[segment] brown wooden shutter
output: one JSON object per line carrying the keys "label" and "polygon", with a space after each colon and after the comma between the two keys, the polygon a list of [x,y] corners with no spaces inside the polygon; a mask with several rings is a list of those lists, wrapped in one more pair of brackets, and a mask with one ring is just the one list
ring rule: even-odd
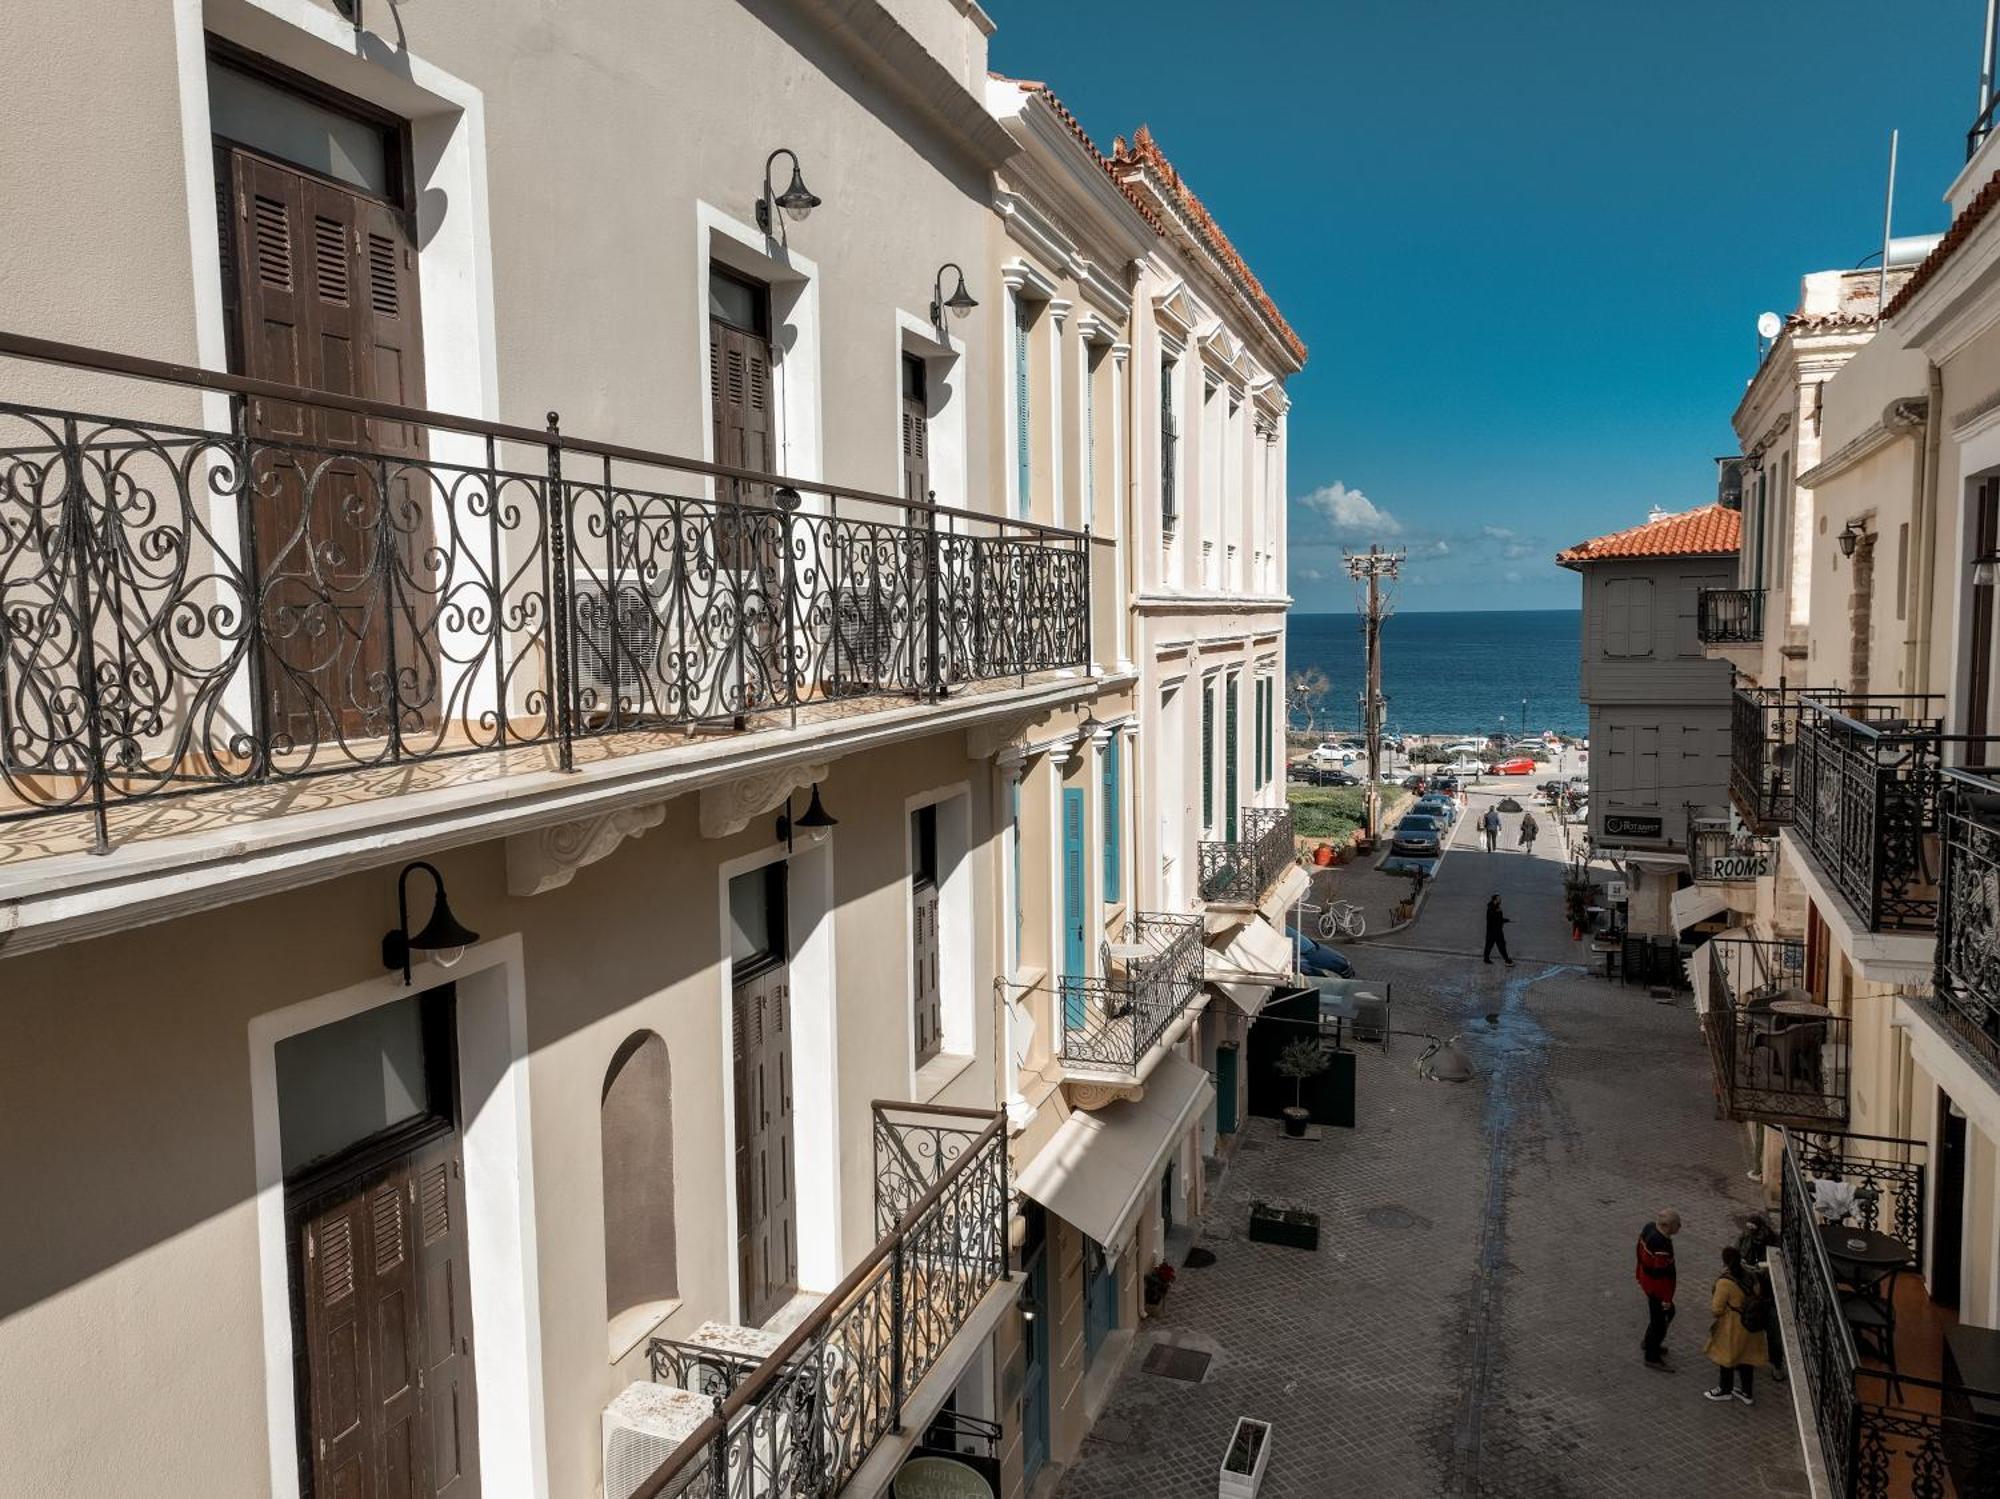
{"label": "brown wooden shutter", "polygon": [[739,1277],[745,1322],[758,1325],[781,1308],[796,1290],[795,1173],[789,1015],[788,969],[781,964],[736,987],[734,998]]}
{"label": "brown wooden shutter", "polygon": [[433,1494],[440,1499],[469,1499],[479,1491],[475,1381],[472,1354],[462,1147],[455,1135],[420,1152],[413,1165],[414,1232],[423,1334],[420,1374]]}
{"label": "brown wooden shutter", "polygon": [[928,419],[923,399],[905,396],[902,403],[902,454],[905,497],[914,501],[928,501],[931,489],[928,464]]}

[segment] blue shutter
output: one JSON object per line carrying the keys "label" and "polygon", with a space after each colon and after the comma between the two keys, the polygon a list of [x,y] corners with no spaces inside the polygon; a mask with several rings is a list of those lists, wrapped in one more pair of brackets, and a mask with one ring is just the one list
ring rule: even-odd
{"label": "blue shutter", "polygon": [[1066,1029],[1077,1030],[1085,1023],[1086,1007],[1083,981],[1087,976],[1086,922],[1085,809],[1084,791],[1080,788],[1063,789],[1063,890],[1065,1009]]}
{"label": "blue shutter", "polygon": [[1204,831],[1213,827],[1214,735],[1214,687],[1212,682],[1203,682],[1201,721],[1201,825]]}
{"label": "blue shutter", "polygon": [[1239,798],[1238,775],[1239,746],[1238,725],[1239,677],[1232,675],[1227,680],[1225,708],[1224,757],[1224,841],[1232,843],[1238,841],[1238,804]]}
{"label": "blue shutter", "polygon": [[1103,862],[1104,902],[1111,903],[1121,899],[1121,740],[1115,732],[1106,741],[1103,751],[1102,794],[1104,805]]}
{"label": "blue shutter", "polygon": [[1261,677],[1254,679],[1253,708],[1253,788],[1261,789],[1265,782],[1265,680]]}
{"label": "blue shutter", "polygon": [[1025,517],[1031,513],[1031,430],[1028,325],[1026,304],[1017,298],[1014,334],[1014,358],[1016,373],[1018,494],[1019,514]]}

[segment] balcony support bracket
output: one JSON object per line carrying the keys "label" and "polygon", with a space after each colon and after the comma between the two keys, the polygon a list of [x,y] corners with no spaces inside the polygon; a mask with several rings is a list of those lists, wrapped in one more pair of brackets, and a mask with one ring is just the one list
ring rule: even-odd
{"label": "balcony support bracket", "polygon": [[664,820],[665,803],[659,802],[615,810],[507,837],[506,844],[508,893],[522,897],[538,895],[567,885],[578,869],[607,857],[626,839],[638,837]]}
{"label": "balcony support bracket", "polygon": [[743,830],[755,818],[777,809],[795,792],[829,776],[829,763],[794,762],[703,788],[700,794],[700,834],[705,838],[726,838]]}

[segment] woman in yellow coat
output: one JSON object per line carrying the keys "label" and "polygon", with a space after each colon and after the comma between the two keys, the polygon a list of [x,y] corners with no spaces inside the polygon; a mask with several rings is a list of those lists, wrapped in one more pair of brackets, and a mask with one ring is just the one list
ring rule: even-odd
{"label": "woman in yellow coat", "polygon": [[1762,1289],[1743,1268],[1738,1249],[1732,1245],[1722,1249],[1724,1271],[1715,1284],[1711,1298],[1712,1325],[1703,1351],[1719,1368],[1719,1384],[1703,1394],[1710,1401],[1726,1401],[1733,1396],[1747,1406],[1753,1404],[1753,1369],[1769,1364],[1765,1324],[1770,1312],[1769,1302],[1762,1297]]}

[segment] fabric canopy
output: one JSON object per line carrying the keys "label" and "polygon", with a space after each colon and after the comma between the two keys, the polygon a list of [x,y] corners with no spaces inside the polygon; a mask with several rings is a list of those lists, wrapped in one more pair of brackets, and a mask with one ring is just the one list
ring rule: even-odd
{"label": "fabric canopy", "polygon": [[1729,902],[1723,890],[1712,884],[1695,884],[1673,893],[1670,902],[1670,910],[1673,929],[1678,932],[1729,909]]}
{"label": "fabric canopy", "polygon": [[1281,927],[1286,919],[1311,887],[1311,875],[1297,864],[1291,864],[1274,883],[1258,907],[1260,914],[1274,925]]}
{"label": "fabric canopy", "polygon": [[1075,1111],[1047,1145],[1020,1172],[1016,1182],[1021,1193],[1078,1228],[1108,1250],[1119,1250],[1135,1225],[1141,1205],[1156,1192],[1162,1162],[1214,1094],[1208,1073],[1177,1055],[1167,1055],[1149,1075],[1141,1098],[1114,1102],[1097,1111]]}
{"label": "fabric canopy", "polygon": [[1210,982],[1249,1016],[1256,1017],[1275,986],[1291,984],[1295,964],[1291,940],[1274,925],[1258,915],[1234,929],[1221,942],[1210,944],[1205,974]]}

